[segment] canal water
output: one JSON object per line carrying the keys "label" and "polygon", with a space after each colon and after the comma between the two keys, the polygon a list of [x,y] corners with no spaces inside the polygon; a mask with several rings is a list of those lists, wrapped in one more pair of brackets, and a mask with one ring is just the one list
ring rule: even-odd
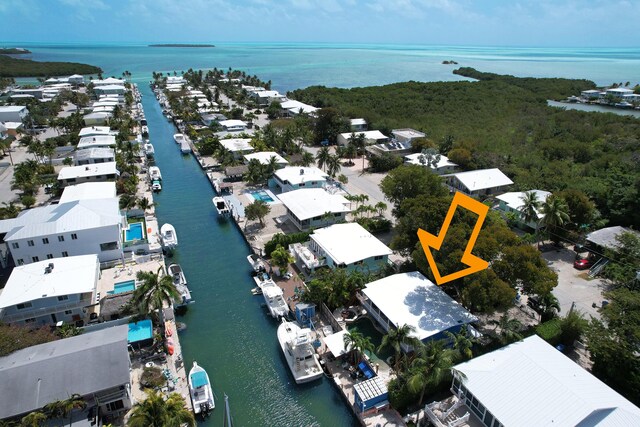
{"label": "canal water", "polygon": [[280,349],[276,336],[277,323],[265,314],[262,296],[252,296],[250,290],[254,285],[246,258],[250,250],[235,225],[230,222],[219,222],[211,201],[214,193],[204,173],[193,156],[183,156],[172,137],[176,130],[162,114],[160,107],[147,83],[138,81],[151,141],[154,145],[156,161],[161,170],[163,178],[162,191],[155,196],[157,218],[160,224],[169,223],[174,224],[179,244],[173,260],[180,263],[184,271],[195,302],[184,317],[177,319],[186,323],[188,328],[180,335],[185,366],[189,370],[194,359],[206,369],[211,379],[216,397],[216,409],[204,425],[222,425],[223,407],[223,393],[228,394],[235,426],[345,426],[358,425],[340,394],[327,378],[309,385],[297,386],[293,380]]}

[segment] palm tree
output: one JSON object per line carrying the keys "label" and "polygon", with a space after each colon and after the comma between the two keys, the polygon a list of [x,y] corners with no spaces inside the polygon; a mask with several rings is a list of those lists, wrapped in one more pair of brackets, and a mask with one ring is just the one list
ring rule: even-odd
{"label": "palm tree", "polygon": [[490,323],[494,324],[495,326],[494,330],[498,328],[500,329],[500,338],[501,342],[505,345],[512,342],[520,340],[523,338],[522,334],[520,332],[523,326],[519,320],[510,318],[507,312],[498,320],[492,320]]}
{"label": "palm tree", "polygon": [[302,158],[300,162],[302,166],[307,167],[314,163],[314,159],[313,154],[305,150],[302,154]]}
{"label": "palm tree", "polygon": [[472,347],[473,347],[475,341],[473,337],[470,337],[466,328],[462,328],[456,335],[448,331],[445,332],[445,334],[452,344],[452,348],[457,351],[461,359],[469,359],[473,357]]}
{"label": "palm tree", "polygon": [[537,298],[542,312],[541,316],[543,322],[551,319],[557,316],[557,314],[561,309],[558,299],[554,296],[552,292],[549,292]]}
{"label": "palm tree", "polygon": [[[542,202],[538,198],[538,194],[532,191],[528,191],[530,192],[525,192],[521,199],[523,204],[519,208],[520,213],[525,223],[528,224],[535,221],[535,231],[536,241],[538,234],[539,220],[538,213],[542,206]],[[539,240],[538,245],[539,247]]]}
{"label": "palm tree", "polygon": [[370,337],[366,337],[361,333],[354,329],[355,330],[348,331],[343,337],[344,346],[347,351],[352,350],[354,359],[354,365],[356,365],[360,362],[365,351],[373,352],[375,348],[371,341]]}
{"label": "palm tree", "polygon": [[386,348],[391,348],[394,352],[394,370],[398,372],[400,365],[400,360],[402,352],[402,345],[417,347],[421,345],[420,340],[410,334],[416,331],[413,326],[406,324],[396,328],[391,327],[385,336],[383,336],[382,341],[378,349],[378,352]]}
{"label": "palm tree", "polygon": [[39,411],[35,411],[30,413],[21,419],[20,424],[21,427],[38,427],[43,426],[47,419],[47,416],[43,413]]}
{"label": "palm tree", "polygon": [[137,203],[138,207],[144,211],[145,211],[154,205],[146,197],[142,197],[137,200]]}
{"label": "palm tree", "polygon": [[132,300],[133,304],[139,307],[143,313],[151,313],[163,308],[164,304],[170,304],[180,298],[180,294],[174,284],[171,276],[167,275],[162,275],[163,269],[161,266],[156,273],[141,271],[137,272],[136,279],[141,283],[134,292]]}
{"label": "palm tree", "polygon": [[64,401],[60,400],[56,400],[46,404],[43,408],[44,413],[49,420],[54,420],[62,418],[65,416],[65,411],[64,407],[65,407]]}
{"label": "palm tree", "polygon": [[319,168],[323,170],[324,170],[328,163],[331,156],[331,154],[328,147],[322,147],[318,152],[316,155],[316,159],[318,167]]}
{"label": "palm tree", "polygon": [[327,161],[327,172],[333,179],[339,173],[341,169],[340,158],[338,155],[331,155]]}
{"label": "palm tree", "polygon": [[135,404],[130,418],[128,422],[128,427],[180,427],[184,425],[191,427],[195,427],[196,423],[192,412],[187,409],[184,399],[179,393],[173,393],[164,401],[163,395],[153,390],[146,390],[147,398],[143,401]]}
{"label": "palm tree", "polygon": [[560,242],[560,237],[556,231],[560,227],[568,223],[570,219],[568,206],[566,202],[563,198],[550,195],[542,205],[542,212],[544,215],[542,222],[546,229],[550,232],[552,241],[556,244]]}
{"label": "palm tree", "polygon": [[382,217],[387,208],[387,204],[386,204],[383,202],[377,202],[374,207],[378,215],[378,216]]}
{"label": "palm tree", "polygon": [[432,341],[420,348],[417,355],[411,363],[409,375],[407,382],[408,389],[413,393],[420,392],[419,405],[423,402],[425,392],[429,386],[436,386],[450,373],[453,366],[453,353],[450,349],[445,349],[443,340],[438,341]]}
{"label": "palm tree", "polygon": [[85,400],[79,394],[75,393],[68,397],[69,398],[62,401],[62,417],[64,418],[69,417],[70,427],[72,424],[72,414],[74,410],[82,410],[86,408],[87,404]]}

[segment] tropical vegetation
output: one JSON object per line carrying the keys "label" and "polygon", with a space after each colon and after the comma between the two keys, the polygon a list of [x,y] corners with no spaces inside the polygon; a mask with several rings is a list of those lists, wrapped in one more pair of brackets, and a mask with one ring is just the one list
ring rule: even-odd
{"label": "tropical vegetation", "polygon": [[78,74],[86,75],[87,74],[97,74],[102,72],[101,68],[86,64],[69,62],[42,62],[25,59],[16,58],[4,55],[0,55],[0,77],[45,77]]}
{"label": "tropical vegetation", "polygon": [[193,413],[187,408],[184,398],[178,393],[172,393],[165,399],[162,394],[151,389],[146,389],[146,399],[135,404],[132,410],[131,415],[127,423],[128,427],[195,427],[196,424]]}

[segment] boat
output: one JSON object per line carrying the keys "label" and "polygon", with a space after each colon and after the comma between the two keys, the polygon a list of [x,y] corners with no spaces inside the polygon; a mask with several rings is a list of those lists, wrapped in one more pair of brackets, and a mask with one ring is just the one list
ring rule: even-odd
{"label": "boat", "polygon": [[324,374],[316,354],[313,347],[310,334],[311,330],[307,328],[301,329],[296,322],[289,322],[283,319],[277,330],[277,337],[286,360],[296,383],[301,384],[313,381],[321,378]]}
{"label": "boat", "polygon": [[272,279],[262,281],[260,286],[266,304],[272,317],[277,319],[286,316],[289,312],[289,307],[284,298],[283,291]]}
{"label": "boat", "polygon": [[[144,126],[141,126],[141,132],[143,137],[147,137],[149,135],[148,128],[146,125],[142,125]],[[144,117],[141,121],[145,120]]]}
{"label": "boat", "polygon": [[184,134],[180,133],[177,133],[173,135],[174,140],[179,146],[184,140],[185,142],[185,138]]}
{"label": "boat", "polygon": [[252,288],[251,291],[252,295],[256,296],[258,295],[262,295],[263,293],[261,288],[259,287],[254,287],[256,288]]}
{"label": "boat", "polygon": [[154,146],[150,143],[145,143],[143,147],[147,158],[153,158],[155,153],[155,151]]}
{"label": "boat", "polygon": [[149,176],[152,181],[155,180],[161,181],[162,179],[161,171],[160,171],[159,167],[155,166],[150,166],[148,172]]}
{"label": "boat", "polygon": [[162,190],[162,186],[160,181],[158,180],[153,180],[152,183],[151,188],[153,192],[158,192]]}
{"label": "boat", "polygon": [[175,229],[171,224],[165,223],[160,229],[163,249],[164,248],[168,250],[172,250],[173,248],[177,247],[178,243],[177,235],[176,234]]}
{"label": "boat", "polygon": [[251,254],[247,256],[247,260],[250,264],[251,265],[254,272],[257,273],[261,272],[266,271],[266,267],[263,260],[257,255],[255,254]]}
{"label": "boat", "polygon": [[185,138],[180,144],[180,149],[182,154],[187,154],[191,152],[191,147],[188,141]]}
{"label": "boat", "polygon": [[226,200],[222,197],[217,196],[212,199],[212,201],[218,213],[218,215],[223,216],[227,216],[231,214],[228,204]]}
{"label": "boat", "polygon": [[193,366],[189,372],[188,379],[188,383],[192,402],[193,410],[196,415],[201,415],[203,418],[209,415],[211,411],[215,408],[215,404],[210,381],[208,375],[205,370],[194,361]]}
{"label": "boat", "polygon": [[188,304],[192,302],[190,291],[187,285],[187,281],[183,271],[179,264],[173,263],[168,266],[168,270],[173,279],[173,283],[180,294],[183,300],[177,305],[184,305]]}

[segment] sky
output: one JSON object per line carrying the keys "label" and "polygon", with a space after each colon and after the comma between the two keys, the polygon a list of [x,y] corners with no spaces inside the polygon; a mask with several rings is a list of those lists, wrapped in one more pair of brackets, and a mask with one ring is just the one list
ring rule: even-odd
{"label": "sky", "polygon": [[640,20],[640,0],[343,0],[0,0],[0,45],[15,42],[205,42],[301,42],[489,46],[576,47],[640,47],[640,32],[637,24]]}

